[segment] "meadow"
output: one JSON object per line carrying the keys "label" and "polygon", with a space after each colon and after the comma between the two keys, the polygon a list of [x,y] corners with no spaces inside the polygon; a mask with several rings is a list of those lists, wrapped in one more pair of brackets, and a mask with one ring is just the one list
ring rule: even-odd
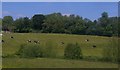
{"label": "meadow", "polygon": [[[28,43],[27,40],[32,40],[32,41],[36,40],[39,41],[39,45],[43,47],[44,47],[47,42],[53,43],[52,44],[53,46],[55,51],[58,52],[55,54],[57,54],[56,58],[33,58],[35,59],[19,58],[15,57],[9,58],[3,58],[3,68],[35,68],[41,68],[41,67],[45,68],[49,68],[53,67],[57,68],[61,67],[59,68],[86,68],[84,67],[93,68],[117,68],[118,65],[114,63],[104,62],[94,61],[76,60],[71,60],[63,59],[64,55],[64,50],[67,44],[70,43],[75,43],[77,42],[80,46],[82,50],[83,56],[86,57],[93,57],[102,58],[103,49],[109,45],[111,43],[112,37],[96,36],[84,35],[80,35],[64,34],[60,34],[38,33],[3,33],[3,37],[1,38],[5,41],[4,42],[2,45],[2,54],[3,56],[8,55],[14,54],[15,52],[19,50],[21,44]],[[93,45],[97,46],[95,47],[97,48],[93,48]],[[85,41],[87,39],[90,41]],[[15,38],[11,38],[11,36],[13,37]],[[35,43],[33,42],[32,42],[33,44]],[[64,44],[61,43],[63,42]]]}

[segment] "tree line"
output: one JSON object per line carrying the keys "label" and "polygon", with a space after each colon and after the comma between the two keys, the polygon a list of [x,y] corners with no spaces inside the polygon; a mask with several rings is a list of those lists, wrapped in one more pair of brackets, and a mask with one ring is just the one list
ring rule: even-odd
{"label": "tree line", "polygon": [[119,34],[120,34],[119,26],[120,22],[120,18],[116,16],[117,17],[109,17],[108,13],[107,12],[103,12],[101,15],[101,17],[96,20],[92,21],[89,19],[81,17],[82,16],[72,14],[68,16],[67,15],[63,15],[60,13],[54,13],[46,15],[40,14],[36,14],[31,18],[25,17],[21,17],[17,19],[13,20],[13,17],[11,16],[4,16],[2,19],[2,30],[4,31],[8,31],[22,33],[30,33],[28,32],[37,33],[59,33],[72,34],[87,35],[91,35],[108,36],[113,36],[115,35],[120,36]]}

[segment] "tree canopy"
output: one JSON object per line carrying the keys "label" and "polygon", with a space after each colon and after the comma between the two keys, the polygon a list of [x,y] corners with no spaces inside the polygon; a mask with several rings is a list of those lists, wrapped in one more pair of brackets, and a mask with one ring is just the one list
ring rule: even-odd
{"label": "tree canopy", "polygon": [[46,15],[41,14],[37,14],[33,15],[33,17],[32,18],[24,17],[23,17],[13,20],[12,16],[4,16],[2,20],[3,21],[2,25],[3,23],[3,28],[1,29],[5,30],[7,29],[13,32],[22,32],[20,33],[27,32],[32,32],[49,33],[59,33],[74,34],[91,35],[109,36],[118,35],[118,37],[120,33],[119,26],[120,23],[117,22],[120,21],[120,18],[118,17],[109,17],[108,13],[107,12],[103,12],[101,15],[101,17],[93,21],[89,20],[91,19],[80,17],[82,16],[72,14],[68,16],[64,15],[63,15],[60,13],[54,13]]}

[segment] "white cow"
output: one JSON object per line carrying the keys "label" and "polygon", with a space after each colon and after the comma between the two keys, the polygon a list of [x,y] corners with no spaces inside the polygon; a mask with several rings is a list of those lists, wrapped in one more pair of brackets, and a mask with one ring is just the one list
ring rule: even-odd
{"label": "white cow", "polygon": [[1,37],[3,34],[0,34]]}

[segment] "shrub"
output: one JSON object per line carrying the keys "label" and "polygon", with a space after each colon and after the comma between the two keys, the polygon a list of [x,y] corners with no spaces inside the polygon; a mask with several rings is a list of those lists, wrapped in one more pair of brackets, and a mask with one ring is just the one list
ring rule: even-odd
{"label": "shrub", "polygon": [[21,48],[16,52],[18,53],[15,53],[21,57],[28,58],[41,57],[43,56],[42,48],[38,45],[34,44],[23,44],[19,47]]}
{"label": "shrub", "polygon": [[65,47],[64,54],[65,58],[72,59],[79,59],[83,58],[80,46],[79,47],[78,43],[74,44],[69,43],[68,45],[67,43],[66,49]]}

